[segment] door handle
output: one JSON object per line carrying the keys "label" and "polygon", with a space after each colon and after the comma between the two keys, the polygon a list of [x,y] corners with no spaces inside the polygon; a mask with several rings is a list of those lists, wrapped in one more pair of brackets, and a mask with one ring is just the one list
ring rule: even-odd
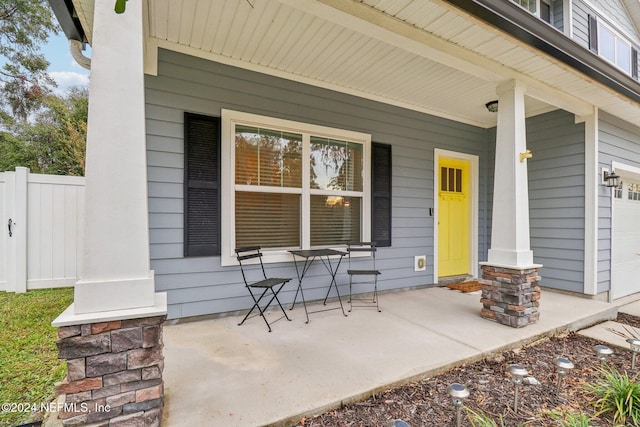
{"label": "door handle", "polygon": [[8,223],[8,231],[9,237],[12,237],[13,231],[13,226],[16,224],[11,220],[13,219],[9,218]]}

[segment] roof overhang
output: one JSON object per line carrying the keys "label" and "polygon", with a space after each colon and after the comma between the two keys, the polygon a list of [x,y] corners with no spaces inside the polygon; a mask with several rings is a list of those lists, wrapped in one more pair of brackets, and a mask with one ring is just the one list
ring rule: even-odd
{"label": "roof overhang", "polygon": [[50,5],[60,25],[60,26],[68,40],[76,40],[82,43],[88,42],[87,36],[73,4],[73,0],[49,0]]}
{"label": "roof overhang", "polygon": [[[144,0],[146,73],[156,74],[158,48],[169,49],[198,57],[370,99],[483,127],[495,126],[496,115],[485,110],[484,104],[496,98],[495,87],[505,80],[518,80],[527,87],[527,115],[534,115],[560,107],[579,116],[591,114],[596,107],[631,123],[640,123],[640,85],[628,76],[510,1],[474,0],[397,0],[392,2],[376,0],[235,0],[212,2],[208,0]],[[63,27],[79,24],[90,43],[94,0],[50,0],[52,5],[65,4],[68,16],[62,18],[56,13]]]}
{"label": "roof overhang", "polygon": [[491,25],[496,27],[525,44],[531,46],[571,67],[577,71],[640,104],[640,84],[625,73],[575,42],[559,31],[550,31],[551,27],[543,21],[535,18],[529,13],[512,2],[508,1],[474,0],[446,0],[450,3]]}

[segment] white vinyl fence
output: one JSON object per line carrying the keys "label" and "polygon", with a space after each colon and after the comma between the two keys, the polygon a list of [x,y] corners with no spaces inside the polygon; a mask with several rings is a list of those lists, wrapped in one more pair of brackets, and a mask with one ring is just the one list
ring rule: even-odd
{"label": "white vinyl fence", "polygon": [[71,286],[77,281],[81,248],[80,228],[84,201],[84,177],[31,174],[27,168],[19,167],[13,172],[0,173],[0,276],[0,291],[21,292],[31,289]]}

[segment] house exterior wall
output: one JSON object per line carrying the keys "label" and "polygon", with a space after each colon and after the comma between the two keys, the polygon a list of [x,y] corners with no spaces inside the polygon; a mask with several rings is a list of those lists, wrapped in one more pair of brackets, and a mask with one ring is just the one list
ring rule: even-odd
{"label": "house exterior wall", "polygon": [[[598,160],[599,169],[604,168],[610,170],[613,161],[640,168],[640,127],[634,126],[605,113],[600,113],[599,127]],[[611,230],[612,222],[611,218],[612,206],[611,190],[601,184],[598,188],[599,217],[598,222],[598,292],[603,292],[610,289],[611,281]]]}
{"label": "house exterior wall", "polygon": [[[434,218],[429,216],[429,208],[433,207],[434,148],[438,148],[478,155],[480,159],[479,230],[479,260],[486,260],[487,240],[487,179],[487,130],[323,89],[305,85],[160,49],[157,77],[146,76],[147,139],[151,265],[155,271],[156,291],[168,291],[168,318],[177,318],[245,309],[250,307],[250,299],[242,283],[239,269],[235,267],[220,267],[220,257],[183,258],[183,116],[185,111],[218,117],[223,108],[356,131],[370,133],[374,141],[393,145],[393,247],[379,249],[378,265],[384,272],[379,283],[380,290],[425,285],[433,282],[433,234]],[[271,274],[282,277],[296,277],[292,263],[268,264]],[[327,280],[321,265],[310,270],[305,282],[309,287]],[[427,271],[414,272],[413,265],[414,256],[427,254]],[[292,284],[281,293],[283,303],[292,300],[296,289]],[[338,284],[348,283],[342,267],[338,276]],[[324,296],[320,287],[318,294],[310,297],[320,298]]]}
{"label": "house exterior wall", "polygon": [[[543,265],[540,273],[542,277],[540,285],[582,294],[584,285],[584,190],[584,161],[585,157],[584,124],[575,124],[574,115],[564,111],[559,110],[529,118],[526,120],[527,146],[533,153],[533,158],[528,160],[528,174],[530,229],[530,243],[535,262]],[[491,160],[487,171],[489,175],[486,199],[490,201],[493,196],[493,163],[495,143],[490,143],[488,156]],[[487,233],[491,236],[491,204],[487,213],[488,220]],[[495,141],[496,128],[490,128],[490,141]]]}
{"label": "house exterior wall", "polygon": [[534,261],[543,265],[541,285],[568,291],[582,293],[584,288],[585,184],[585,136],[583,123],[575,124],[574,115],[560,110],[527,119],[527,145],[533,153],[534,157],[528,160],[529,182],[530,226],[531,247],[534,253]]}
{"label": "house exterior wall", "polygon": [[572,18],[573,40],[586,49],[589,49],[589,38],[588,15],[593,13],[592,9],[582,0],[573,0],[571,5],[572,9]]}
{"label": "house exterior wall", "polygon": [[612,0],[594,0],[590,1],[578,0],[573,0],[572,5],[572,14],[573,20],[572,24],[573,32],[573,39],[586,49],[589,49],[589,38],[588,15],[596,15],[601,18],[605,18],[607,23],[619,31],[637,46],[640,42],[638,31],[634,26],[624,7],[620,1]]}
{"label": "house exterior wall", "polygon": [[637,30],[632,22],[622,1],[618,0],[589,0],[585,3],[592,6],[591,8],[607,19],[609,23],[613,25],[618,29],[631,38],[633,42],[638,43]]}

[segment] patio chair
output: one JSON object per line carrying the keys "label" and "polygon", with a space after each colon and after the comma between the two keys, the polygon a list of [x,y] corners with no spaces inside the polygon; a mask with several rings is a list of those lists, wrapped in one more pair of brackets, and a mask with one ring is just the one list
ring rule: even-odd
{"label": "patio chair", "polygon": [[[378,302],[377,279],[381,272],[376,267],[376,254],[377,250],[375,242],[352,242],[347,244],[347,250],[349,261],[349,266],[347,273],[349,276],[349,299],[350,307],[349,312],[352,312],[354,298],[352,291],[353,285],[373,285],[373,299],[365,298],[359,298],[354,300],[361,301],[371,301],[370,305],[357,305],[354,307],[371,307],[373,303],[379,312],[381,312]],[[359,253],[368,253],[371,258],[365,258],[355,257]],[[352,263],[357,265],[358,269],[352,267]],[[363,279],[356,279],[359,277]]]}
{"label": "patio chair", "polygon": [[[262,259],[262,253],[260,247],[256,246],[254,247],[248,247],[236,248],[235,250],[242,274],[243,280],[254,302],[253,306],[244,318],[238,325],[242,325],[256,308],[260,312],[250,317],[260,315],[267,325],[269,332],[273,331],[264,313],[274,300],[277,302],[285,318],[290,321],[277,295],[284,286],[292,278],[268,278],[266,274]],[[258,258],[260,268],[249,268],[246,261]],[[257,275],[258,280],[254,281],[250,280],[248,275],[252,274]],[[264,298],[270,298],[268,302],[261,307],[261,303]]]}

